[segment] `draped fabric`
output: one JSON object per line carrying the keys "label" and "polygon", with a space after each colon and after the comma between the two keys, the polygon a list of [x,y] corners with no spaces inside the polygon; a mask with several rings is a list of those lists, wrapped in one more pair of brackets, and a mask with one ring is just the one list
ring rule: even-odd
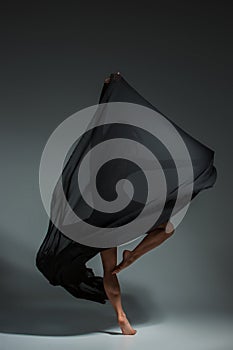
{"label": "draped fabric", "polygon": [[[76,298],[84,299],[104,304],[108,298],[104,289],[102,276],[96,276],[93,270],[86,265],[88,261],[102,251],[109,248],[93,247],[76,242],[61,232],[50,219],[47,232],[41,245],[36,255],[36,265],[39,270],[52,286],[60,286]],[[105,82],[100,95],[99,104],[111,102],[125,102],[137,104],[151,109],[159,113],[170,122],[174,126],[181,136],[189,152],[193,165],[193,173],[194,179],[191,199],[195,198],[197,194],[206,189],[213,187],[216,181],[217,175],[216,169],[214,165],[214,151],[198,141],[178,126],[144,98],[119,74],[111,74],[109,83]],[[105,133],[91,132],[85,134],[75,147],[62,172],[62,183],[65,195],[70,202],[75,203],[75,207],[81,207],[81,195],[73,190],[74,179],[79,165],[84,154],[105,135],[105,139],[110,138],[112,133],[117,133],[127,137],[132,137],[130,130],[126,128],[122,129],[114,125],[110,127],[105,126]],[[156,222],[146,233],[149,233],[161,224],[167,222],[170,218],[171,214],[177,195],[178,190],[175,186],[176,174],[174,167],[174,162],[170,161],[169,165],[172,177],[168,172],[166,177],[168,188],[168,193],[163,211]],[[92,220],[97,219],[96,226],[100,225],[110,228],[116,218],[110,215],[106,221],[96,216],[93,211]],[[60,214],[59,220],[64,217],[63,209],[58,197],[53,196],[53,207],[60,210],[56,210],[56,215]],[[129,205],[127,214],[118,216],[118,223],[124,224],[134,212],[135,208]],[[113,173],[116,180],[129,168],[124,161]],[[143,133],[134,133],[141,141],[144,137],[145,144],[149,143],[147,135]],[[162,160],[164,150],[159,148],[156,143],[157,158]],[[98,179],[101,188],[101,180],[105,185],[109,178],[104,175]],[[144,188],[142,182],[141,189]]]}

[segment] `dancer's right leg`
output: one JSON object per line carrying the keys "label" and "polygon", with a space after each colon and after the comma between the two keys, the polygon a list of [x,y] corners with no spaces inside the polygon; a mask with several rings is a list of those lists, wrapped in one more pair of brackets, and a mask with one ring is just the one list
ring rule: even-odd
{"label": "dancer's right leg", "polygon": [[117,315],[118,323],[121,329],[123,334],[132,335],[136,334],[137,331],[132,328],[130,324],[122,307],[120,287],[117,276],[112,274],[113,269],[117,263],[117,247],[113,247],[102,251],[100,253],[102,261],[104,273],[103,276],[103,280],[105,291]]}

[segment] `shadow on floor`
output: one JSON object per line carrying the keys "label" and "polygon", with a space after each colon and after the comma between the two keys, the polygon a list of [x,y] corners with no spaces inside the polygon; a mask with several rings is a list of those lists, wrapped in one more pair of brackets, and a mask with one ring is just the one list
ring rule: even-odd
{"label": "shadow on floor", "polygon": [[[35,267],[35,260],[32,261],[33,269],[28,270],[27,264],[19,265],[18,259],[24,263],[24,257],[30,254],[33,260],[35,256],[20,245],[16,245],[15,241],[10,240],[8,236],[5,240],[3,235],[3,246],[2,253],[0,257],[0,273],[1,277],[0,296],[0,332],[12,334],[20,334],[50,336],[58,336],[83,335],[98,332],[105,332],[112,335],[121,335],[120,328],[119,332],[112,332],[111,328],[118,327],[116,316],[112,306],[109,301],[103,304],[81,299],[77,299],[60,286],[52,286]],[[135,327],[139,324],[155,323],[160,323],[163,318],[163,315],[155,300],[155,294],[147,290],[145,286],[140,286],[139,282],[133,284],[127,280],[122,291],[122,299],[123,307],[132,326]],[[17,255],[10,255],[3,252],[17,251]]]}
{"label": "shadow on floor", "polygon": [[[51,286],[45,281],[35,278],[36,274],[31,276],[21,271],[20,278],[15,281],[15,285],[8,286],[8,291],[5,284],[0,291],[0,306],[1,310],[0,321],[0,332],[5,333],[51,336],[58,336],[83,335],[95,332],[104,332],[113,335],[121,335],[119,327],[119,332],[111,332],[111,328],[118,327],[116,316],[111,304],[108,300],[105,305],[86,300],[76,299],[60,286]],[[127,284],[127,293],[122,292],[122,303],[127,316],[133,327],[135,327],[139,324],[155,323],[160,323],[163,318],[162,314],[151,295],[145,288],[137,285]],[[20,281],[21,288],[17,288],[17,281]],[[8,266],[8,273],[11,269]]]}

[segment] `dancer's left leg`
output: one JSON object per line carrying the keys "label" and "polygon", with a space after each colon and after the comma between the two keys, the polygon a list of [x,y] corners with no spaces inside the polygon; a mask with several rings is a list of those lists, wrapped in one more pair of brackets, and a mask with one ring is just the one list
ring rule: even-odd
{"label": "dancer's left leg", "polygon": [[166,240],[173,234],[175,230],[171,222],[166,223],[159,226],[153,231],[147,234],[143,239],[132,251],[128,250],[124,250],[123,253],[123,259],[121,263],[115,266],[112,272],[112,274],[114,274],[118,273],[123,269],[127,267],[137,260],[140,257],[149,251],[155,248],[165,241]]}

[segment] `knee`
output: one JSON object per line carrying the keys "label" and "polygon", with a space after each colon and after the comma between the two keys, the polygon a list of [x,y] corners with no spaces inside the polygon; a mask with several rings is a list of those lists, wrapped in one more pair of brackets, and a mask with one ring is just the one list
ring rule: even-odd
{"label": "knee", "polygon": [[116,276],[111,274],[112,273],[106,272],[103,277],[103,281],[104,287],[107,293],[111,294],[113,296],[118,296],[120,292],[117,284],[115,278],[116,280]]}
{"label": "knee", "polygon": [[175,229],[173,225],[169,220],[165,227],[165,235],[166,237],[170,237],[175,231]]}

